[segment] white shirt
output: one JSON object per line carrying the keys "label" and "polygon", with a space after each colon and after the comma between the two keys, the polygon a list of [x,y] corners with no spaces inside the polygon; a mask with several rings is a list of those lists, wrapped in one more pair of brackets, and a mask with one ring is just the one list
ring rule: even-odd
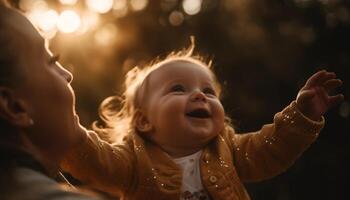
{"label": "white shirt", "polygon": [[200,171],[200,159],[202,152],[203,151],[199,151],[195,153],[187,156],[174,159],[172,160],[181,168],[182,172],[182,180],[181,195],[180,200],[209,200],[210,198],[202,183]]}

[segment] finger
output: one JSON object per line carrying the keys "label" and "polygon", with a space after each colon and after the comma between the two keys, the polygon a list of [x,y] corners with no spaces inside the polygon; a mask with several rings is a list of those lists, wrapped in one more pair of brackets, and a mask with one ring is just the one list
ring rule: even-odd
{"label": "finger", "polygon": [[344,99],[344,95],[340,94],[334,96],[332,96],[328,98],[329,106],[332,107],[337,105],[341,103]]}
{"label": "finger", "polygon": [[311,87],[319,85],[321,85],[326,81],[330,79],[332,79],[336,77],[336,74],[332,72],[328,72],[324,70],[323,70],[316,73],[309,78],[306,84],[306,87]]}
{"label": "finger", "polygon": [[316,82],[317,82],[318,79],[320,79],[320,77],[326,76],[324,75],[328,72],[325,70],[321,70],[314,74],[307,80],[306,85],[312,85]]}
{"label": "finger", "polygon": [[327,81],[323,84],[323,85],[327,92],[329,92],[334,89],[342,85],[342,81],[339,79],[331,79]]}
{"label": "finger", "polygon": [[303,91],[298,94],[297,101],[302,103],[308,100],[313,98],[315,96],[315,92],[312,90],[305,90]]}

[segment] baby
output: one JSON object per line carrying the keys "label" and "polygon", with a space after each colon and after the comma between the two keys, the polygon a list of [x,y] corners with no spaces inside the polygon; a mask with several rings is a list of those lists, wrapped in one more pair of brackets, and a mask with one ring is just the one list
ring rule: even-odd
{"label": "baby", "polygon": [[[331,107],[341,102],[344,97],[340,94],[333,96],[328,95],[329,91],[340,86],[342,82],[331,72],[319,71],[308,79],[304,87],[300,90],[296,99],[282,111],[276,114],[272,124],[264,125],[260,131],[237,135],[232,127],[220,101],[220,86],[209,66],[198,58],[192,55],[193,48],[170,56],[163,60],[142,69],[134,68],[127,75],[125,84],[126,89],[121,100],[122,106],[120,110],[116,109],[114,98],[107,99],[102,105],[101,114],[106,126],[95,131],[85,131],[88,139],[67,156],[62,166],[67,171],[87,185],[122,199],[230,199],[250,199],[242,183],[261,181],[275,176],[286,170],[315,140],[324,125],[323,115]],[[106,133],[112,136],[113,143],[102,139]],[[116,141],[121,134],[124,140]]]}

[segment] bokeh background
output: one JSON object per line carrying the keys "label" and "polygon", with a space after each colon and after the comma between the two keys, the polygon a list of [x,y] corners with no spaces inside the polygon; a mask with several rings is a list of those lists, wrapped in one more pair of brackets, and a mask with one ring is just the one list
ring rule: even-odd
{"label": "bokeh background", "polygon": [[103,99],[112,95],[120,95],[122,91],[124,75],[132,67],[136,65],[142,66],[158,56],[162,57],[174,50],[179,50],[189,46],[191,34],[196,37],[196,52],[213,61],[215,71],[224,88],[222,101],[229,116],[235,119],[238,133],[258,130],[263,124],[271,122],[275,113],[281,110],[295,99],[297,93],[308,77],[318,70],[325,69],[335,72],[345,83],[337,92],[342,92],[347,100],[326,114],[326,125],[319,138],[288,171],[273,179],[259,183],[246,185],[253,200],[349,199],[350,175],[349,171],[350,149],[350,69],[350,1],[346,0],[164,0],[18,0],[14,2],[30,19],[47,39],[53,52],[60,54],[60,62],[75,75],[73,84],[77,97],[77,110],[84,125],[90,127],[92,122],[98,119],[98,106]]}

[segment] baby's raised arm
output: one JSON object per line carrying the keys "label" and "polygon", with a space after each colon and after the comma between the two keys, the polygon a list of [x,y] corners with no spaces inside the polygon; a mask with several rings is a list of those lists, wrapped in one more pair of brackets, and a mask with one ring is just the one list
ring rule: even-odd
{"label": "baby's raised arm", "polygon": [[342,94],[331,96],[328,93],[342,84],[341,80],[337,79],[334,73],[323,71],[319,71],[309,78],[305,85],[299,92],[295,101],[294,101],[281,112],[277,113],[272,124],[264,125],[260,131],[243,134],[229,134],[228,136],[232,143],[234,164],[238,174],[242,181],[249,182],[267,179],[279,174],[284,171],[293,164],[296,159],[314,142],[324,125],[324,118],[321,116],[326,113],[331,107],[341,102],[344,98]]}
{"label": "baby's raised arm", "polygon": [[87,186],[113,195],[119,195],[129,187],[134,175],[134,155],[131,151],[132,148],[128,148],[128,141],[125,141],[125,144],[115,145],[110,144],[103,140],[93,131],[89,131],[82,127],[80,131],[84,131],[87,137],[83,142],[67,155],[61,165],[64,171],[68,172],[81,181]]}

